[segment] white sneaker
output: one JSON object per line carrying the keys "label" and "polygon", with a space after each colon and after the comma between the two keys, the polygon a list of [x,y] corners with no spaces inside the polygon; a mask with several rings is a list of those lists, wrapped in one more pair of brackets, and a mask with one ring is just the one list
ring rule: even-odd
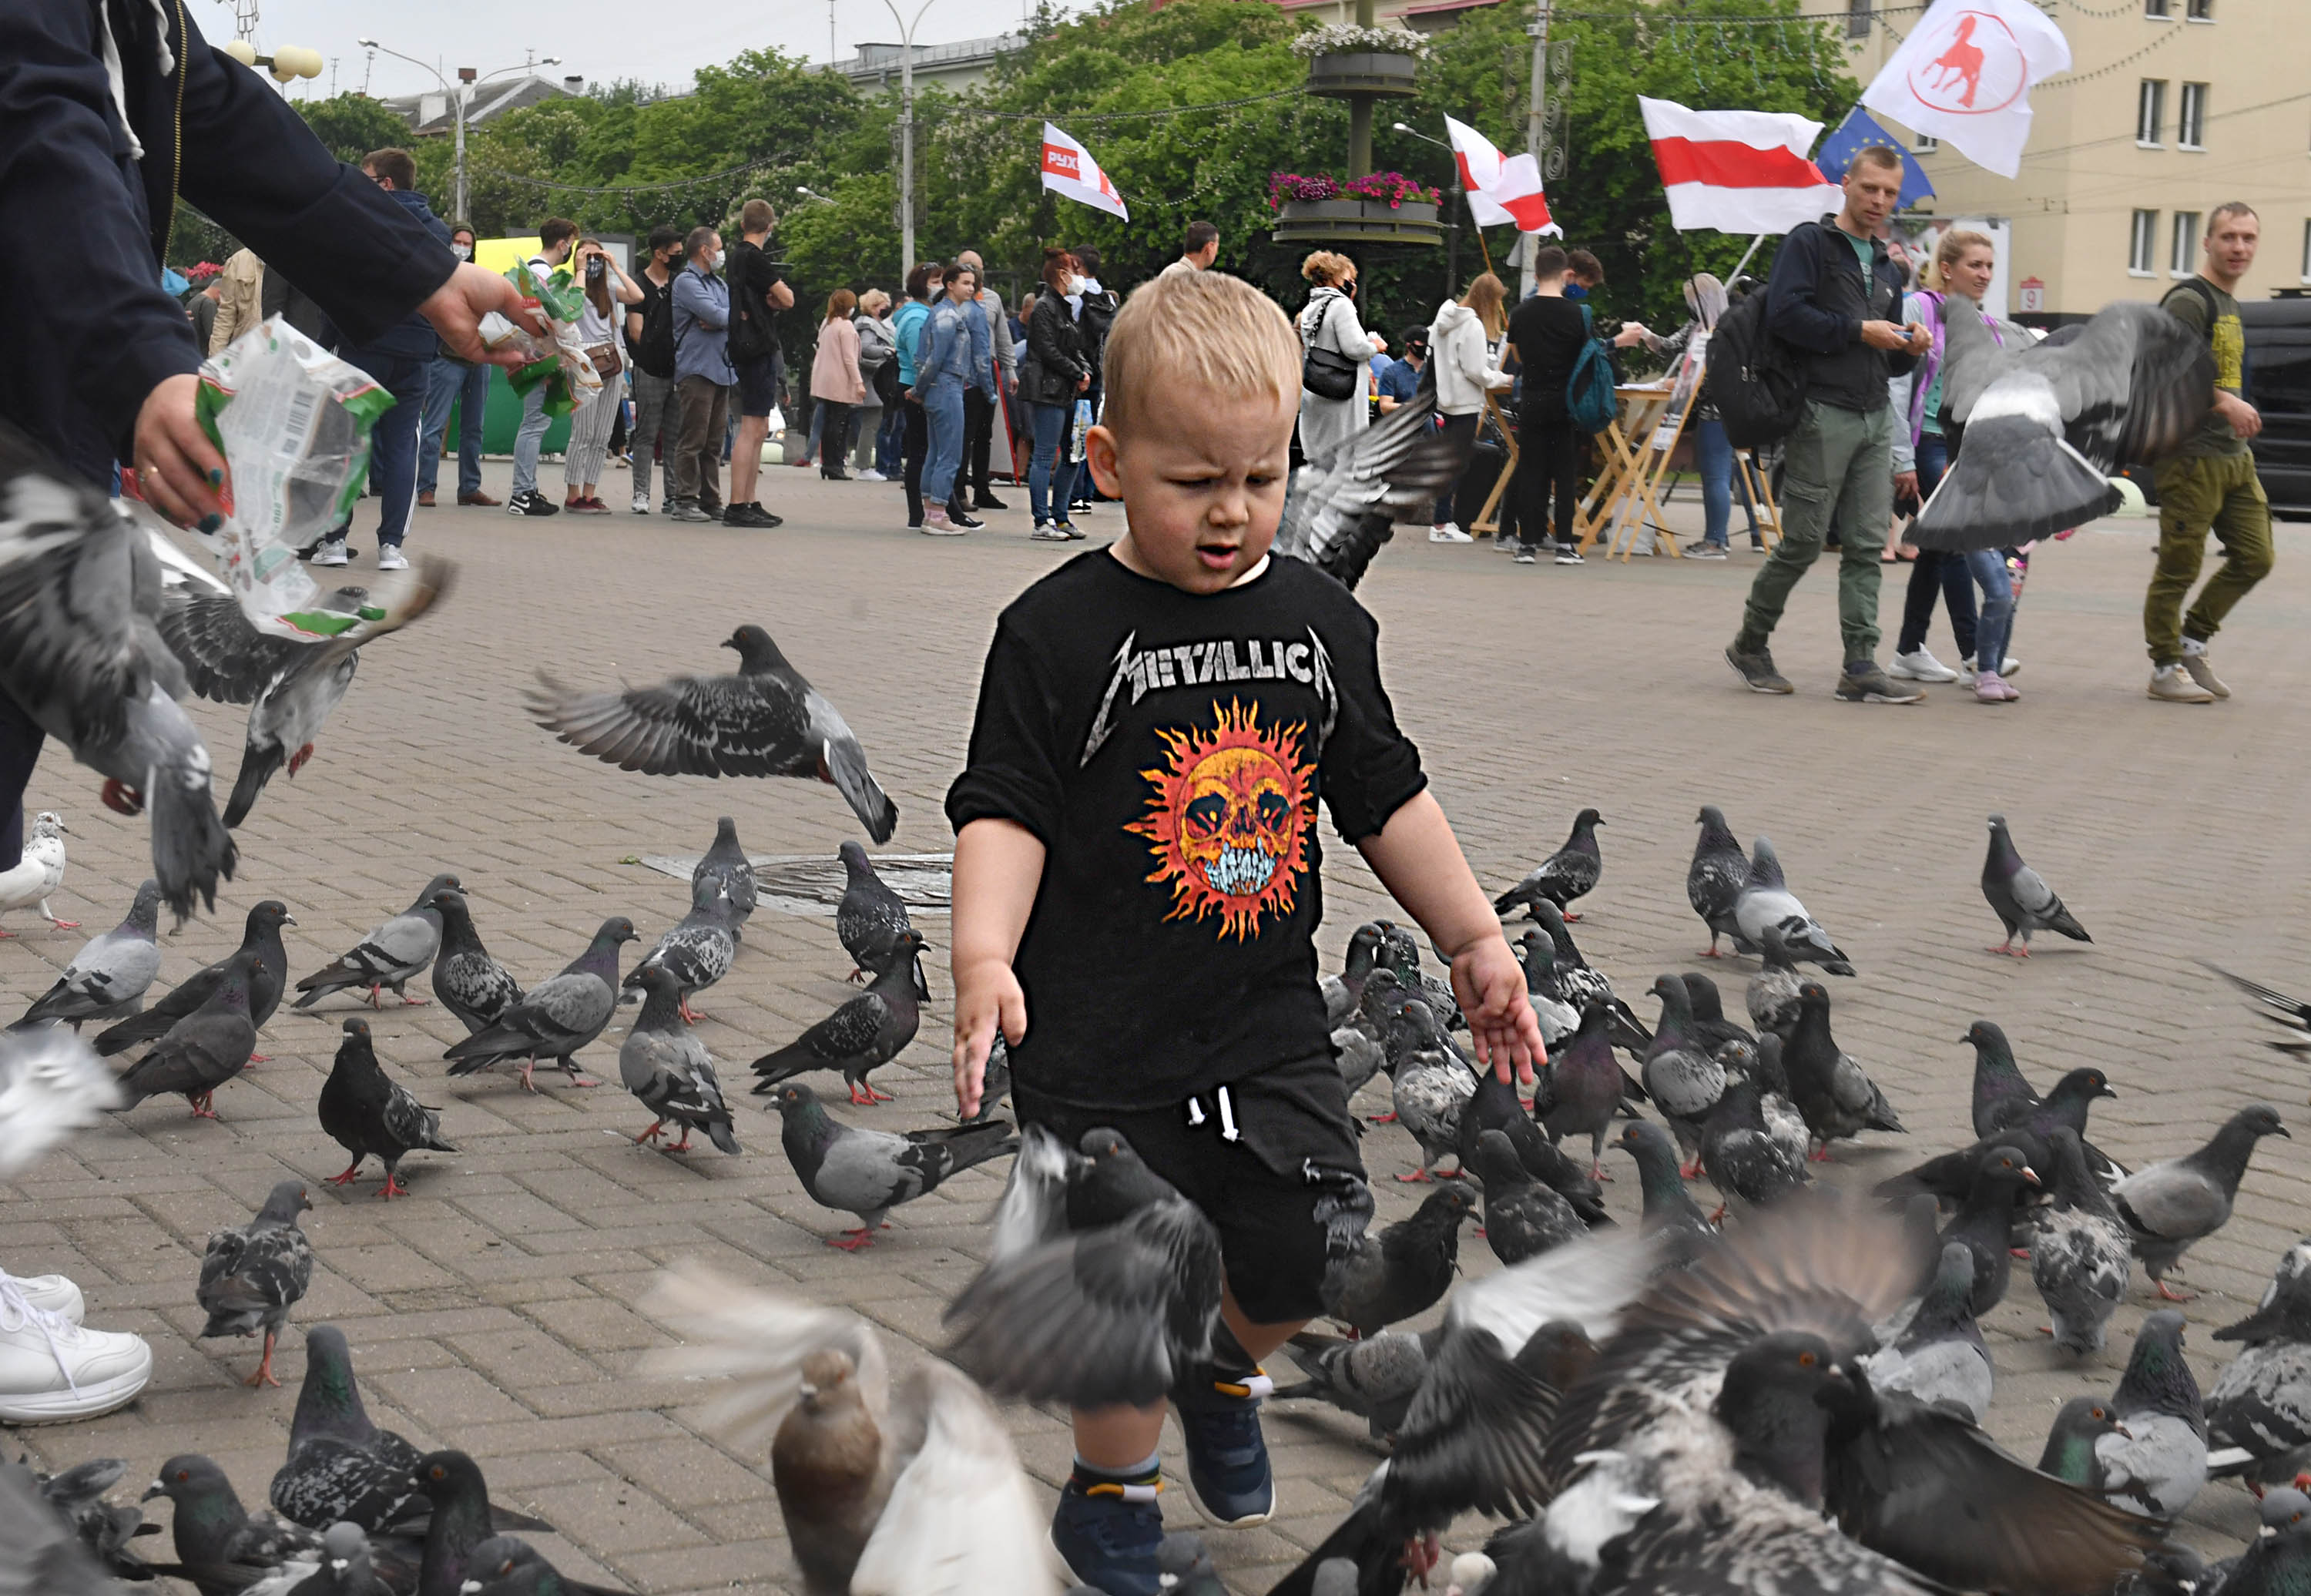
{"label": "white sneaker", "polygon": [[1031,533],[1031,541],[1065,543],[1072,540],[1068,532],[1051,521],[1036,522]]}
{"label": "white sneaker", "polygon": [[[1940,663],[1923,645],[1913,652],[1895,655],[1887,667],[1887,674],[1899,679],[1945,684],[1960,680],[1960,673]],[[1970,668],[1965,674],[1969,683],[1973,674]]]}
{"label": "white sneaker", "polygon": [[923,524],[919,529],[923,535],[937,536],[954,536],[965,535],[968,529],[958,526],[950,519],[943,508],[934,507],[927,509]]}
{"label": "white sneaker", "polygon": [[31,1305],[78,1324],[83,1321],[84,1315],[84,1299],[78,1286],[67,1278],[54,1274],[29,1278],[6,1276],[0,1270],[0,1278],[10,1280]]}
{"label": "white sneaker", "polygon": [[650,495],[646,493],[636,493],[632,497],[631,507],[632,513],[638,515],[649,515],[651,510]]}
{"label": "white sneaker", "polygon": [[331,567],[343,567],[349,563],[344,539],[337,537],[325,540],[317,548],[310,562],[312,566]]}
{"label": "white sneaker", "polygon": [[382,571],[405,571],[410,568],[409,563],[398,545],[388,545],[379,548],[376,568]]}
{"label": "white sneaker", "polygon": [[1454,523],[1448,522],[1432,526],[1428,540],[1433,544],[1469,544],[1474,541],[1473,537]]}
{"label": "white sneaker", "polygon": [[880,483],[889,480],[876,469],[868,468],[853,473],[854,480],[868,483]]}
{"label": "white sneaker", "polygon": [[150,1380],[153,1353],[142,1338],[132,1334],[94,1331],[33,1304],[15,1279],[0,1275],[0,1422],[30,1426],[86,1418],[111,1411],[134,1400]]}

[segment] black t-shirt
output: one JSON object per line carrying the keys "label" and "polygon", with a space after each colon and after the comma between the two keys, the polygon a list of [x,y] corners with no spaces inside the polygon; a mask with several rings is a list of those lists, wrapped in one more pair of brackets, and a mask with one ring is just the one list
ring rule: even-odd
{"label": "black t-shirt", "polygon": [[729,351],[733,361],[759,359],[772,353],[776,346],[774,315],[765,296],[782,275],[762,249],[741,237],[726,250],[725,277],[730,292],[731,318]]}
{"label": "black t-shirt", "polygon": [[1522,406],[1562,409],[1572,372],[1589,336],[1578,303],[1560,297],[1534,295],[1517,307],[1509,319],[1506,336],[1516,350],[1522,368]]}
{"label": "black t-shirt", "polygon": [[967,764],[946,800],[955,828],[990,816],[1017,823],[1045,843],[1047,864],[1014,966],[1027,997],[1028,1033],[1011,1056],[1016,1077],[1065,1103],[1114,1109],[1153,1109],[1327,1048],[1312,934],[1322,915],[1315,802],[1321,795],[1345,842],[1369,837],[1426,784],[1415,747],[1398,729],[1376,670],[1377,624],[1342,586],[1308,563],[1278,557],[1253,580],[1216,595],[1197,597],[1130,571],[1102,550],[1078,556],[1031,588],[1002,613],[983,674]]}

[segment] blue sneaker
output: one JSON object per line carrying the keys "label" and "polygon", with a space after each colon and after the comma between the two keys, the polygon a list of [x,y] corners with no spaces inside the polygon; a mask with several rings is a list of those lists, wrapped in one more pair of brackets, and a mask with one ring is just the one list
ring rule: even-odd
{"label": "blue sneaker", "polygon": [[1159,1596],[1162,1587],[1157,1557],[1164,1535],[1158,1497],[1160,1476],[1131,1483],[1086,1476],[1079,1466],[1062,1490],[1052,1522],[1051,1541],[1073,1580],[1112,1596]]}
{"label": "blue sneaker", "polygon": [[1256,1370],[1247,1376],[1217,1378],[1206,1391],[1181,1394],[1174,1400],[1185,1443],[1191,1503],[1208,1522],[1218,1527],[1241,1528],[1266,1523],[1274,1511],[1274,1478],[1259,1417],[1261,1400],[1274,1391],[1270,1378]]}

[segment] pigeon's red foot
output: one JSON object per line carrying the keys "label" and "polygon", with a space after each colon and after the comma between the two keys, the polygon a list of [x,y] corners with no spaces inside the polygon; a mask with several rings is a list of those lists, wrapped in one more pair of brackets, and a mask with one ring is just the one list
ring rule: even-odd
{"label": "pigeon's red foot", "polygon": [[1592,1162],[1592,1178],[1600,1182],[1609,1182],[1613,1178],[1602,1169],[1601,1163]]}
{"label": "pigeon's red foot", "polygon": [[280,1382],[272,1374],[271,1364],[275,1337],[269,1330],[266,1336],[263,1356],[257,1368],[243,1383],[253,1388],[266,1383],[279,1388]]}
{"label": "pigeon's red foot", "polygon": [[1564,910],[1560,914],[1560,918],[1567,923],[1577,923],[1583,918],[1581,914]]}
{"label": "pigeon's red foot", "polygon": [[863,970],[855,967],[851,972],[845,978],[848,982],[856,983],[862,983],[865,980]]}
{"label": "pigeon's red foot", "polygon": [[709,1017],[688,1004],[686,999],[678,999],[678,1011],[685,1023],[693,1025]]}
{"label": "pigeon's red foot", "polygon": [[53,928],[59,929],[80,929],[82,922],[58,919],[52,916],[47,916]]}
{"label": "pigeon's red foot", "polygon": [[576,1088],[588,1089],[598,1087],[601,1083],[571,1070],[568,1072],[569,1084]]}
{"label": "pigeon's red foot", "polygon": [[398,1182],[395,1173],[388,1171],[386,1183],[377,1195],[381,1199],[389,1199],[397,1196],[406,1196],[410,1194],[409,1187]]}
{"label": "pigeon's red foot", "polygon": [[1679,1172],[1681,1178],[1687,1180],[1698,1179],[1702,1173],[1700,1163],[1696,1159],[1690,1163],[1680,1166]]}
{"label": "pigeon's red foot", "polygon": [[1711,947],[1701,952],[1696,956],[1709,958],[1718,958],[1725,956],[1713,943]]}
{"label": "pigeon's red foot", "polygon": [[290,756],[285,766],[285,773],[292,779],[315,753],[315,746],[309,741]]}
{"label": "pigeon's red foot", "polygon": [[1707,1217],[1707,1222],[1714,1225],[1722,1225],[1727,1211],[1727,1205],[1722,1201],[1717,1208]]}
{"label": "pigeon's red foot", "polygon": [[370,989],[369,1001],[373,1009],[381,1009],[381,983],[372,983]]}
{"label": "pigeon's red foot", "polygon": [[691,1143],[692,1129],[685,1124],[680,1141],[669,1149],[674,1154],[685,1154],[692,1150]]}
{"label": "pigeon's red foot", "polygon": [[198,1097],[190,1099],[192,1117],[208,1119],[214,1121],[219,1118],[213,1110],[212,1093],[203,1093]]}
{"label": "pigeon's red foot", "polygon": [[861,1228],[843,1233],[838,1236],[824,1238],[826,1245],[850,1252],[859,1252],[873,1245],[876,1240],[874,1230]]}
{"label": "pigeon's red foot", "polygon": [[253,1052],[250,1056],[245,1068],[252,1068],[258,1063],[271,1062],[270,1056]]}
{"label": "pigeon's red foot", "polygon": [[2158,1295],[2164,1300],[2177,1303],[2185,1303],[2195,1300],[2197,1294],[2186,1293],[2176,1293],[2164,1280],[2157,1281]]}
{"label": "pigeon's red foot", "polygon": [[1827,1143],[1818,1148],[1810,1151],[1808,1156],[1809,1162],[1829,1164],[1832,1160]]}
{"label": "pigeon's red foot", "polygon": [[850,1100],[852,1104],[858,1106],[874,1106],[885,1102],[895,1102],[895,1096],[878,1093],[868,1084],[863,1081],[851,1083]]}
{"label": "pigeon's red foot", "polygon": [[1397,1122],[1398,1117],[1397,1113],[1392,1111],[1384,1114],[1369,1117],[1366,1122],[1372,1124],[1382,1124]]}
{"label": "pigeon's red foot", "polygon": [[1429,1172],[1424,1169],[1410,1174],[1399,1174],[1395,1178],[1398,1182],[1407,1183],[1421,1183],[1429,1182],[1432,1178]]}
{"label": "pigeon's red foot", "polygon": [[397,992],[404,1006],[420,1006],[427,1004],[430,1000],[423,996],[410,996],[405,991]]}
{"label": "pigeon's red foot", "polygon": [[350,1184],[355,1178],[362,1161],[357,1160],[342,1173],[329,1179],[328,1183],[336,1186]]}
{"label": "pigeon's red foot", "polygon": [[653,1124],[633,1138],[636,1145],[655,1144],[659,1141],[664,1121],[653,1121]]}
{"label": "pigeon's red foot", "polygon": [[2016,1246],[2010,1248],[2010,1253],[2013,1258],[2027,1260],[2031,1257],[2029,1248]]}
{"label": "pigeon's red foot", "polygon": [[143,814],[144,798],[140,791],[116,779],[107,779],[100,790],[100,798],[106,807],[119,814],[132,817]]}
{"label": "pigeon's red foot", "polygon": [[1417,1578],[1424,1589],[1428,1586],[1430,1574],[1441,1561],[1441,1547],[1436,1537],[1432,1534],[1407,1541],[1401,1561],[1405,1570]]}

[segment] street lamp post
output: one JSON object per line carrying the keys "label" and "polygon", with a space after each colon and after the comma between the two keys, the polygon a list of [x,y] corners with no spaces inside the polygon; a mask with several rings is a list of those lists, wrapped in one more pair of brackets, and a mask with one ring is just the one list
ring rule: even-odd
{"label": "street lamp post", "polygon": [[1394,131],[1410,135],[1445,150],[1452,158],[1453,179],[1451,190],[1452,197],[1448,243],[1448,298],[1457,292],[1461,280],[1458,266],[1458,253],[1464,190],[1458,155],[1450,144],[1422,133],[1400,120],[1391,124]]}
{"label": "street lamp post", "polygon": [[362,38],[355,42],[365,48],[379,51],[423,68],[434,76],[452,102],[455,111],[455,170],[452,221],[468,222],[468,195],[466,135],[467,120],[472,91],[478,83],[510,72],[532,70],[536,65],[561,65],[561,57],[550,56],[480,74],[473,67],[458,68],[458,83],[454,87],[433,67],[421,60],[381,45],[375,39]]}
{"label": "street lamp post", "polygon": [[222,47],[225,53],[247,66],[266,68],[283,88],[294,78],[316,78],[327,65],[327,61],[318,51],[296,46],[278,47],[270,56],[259,55],[247,38],[237,38]]}
{"label": "street lamp post", "polygon": [[884,0],[901,32],[902,68],[901,165],[900,204],[903,253],[900,273],[903,280],[915,263],[915,241],[913,200],[913,133],[914,129],[913,44],[914,31],[935,0],[923,0],[911,22],[903,18],[894,0]]}

